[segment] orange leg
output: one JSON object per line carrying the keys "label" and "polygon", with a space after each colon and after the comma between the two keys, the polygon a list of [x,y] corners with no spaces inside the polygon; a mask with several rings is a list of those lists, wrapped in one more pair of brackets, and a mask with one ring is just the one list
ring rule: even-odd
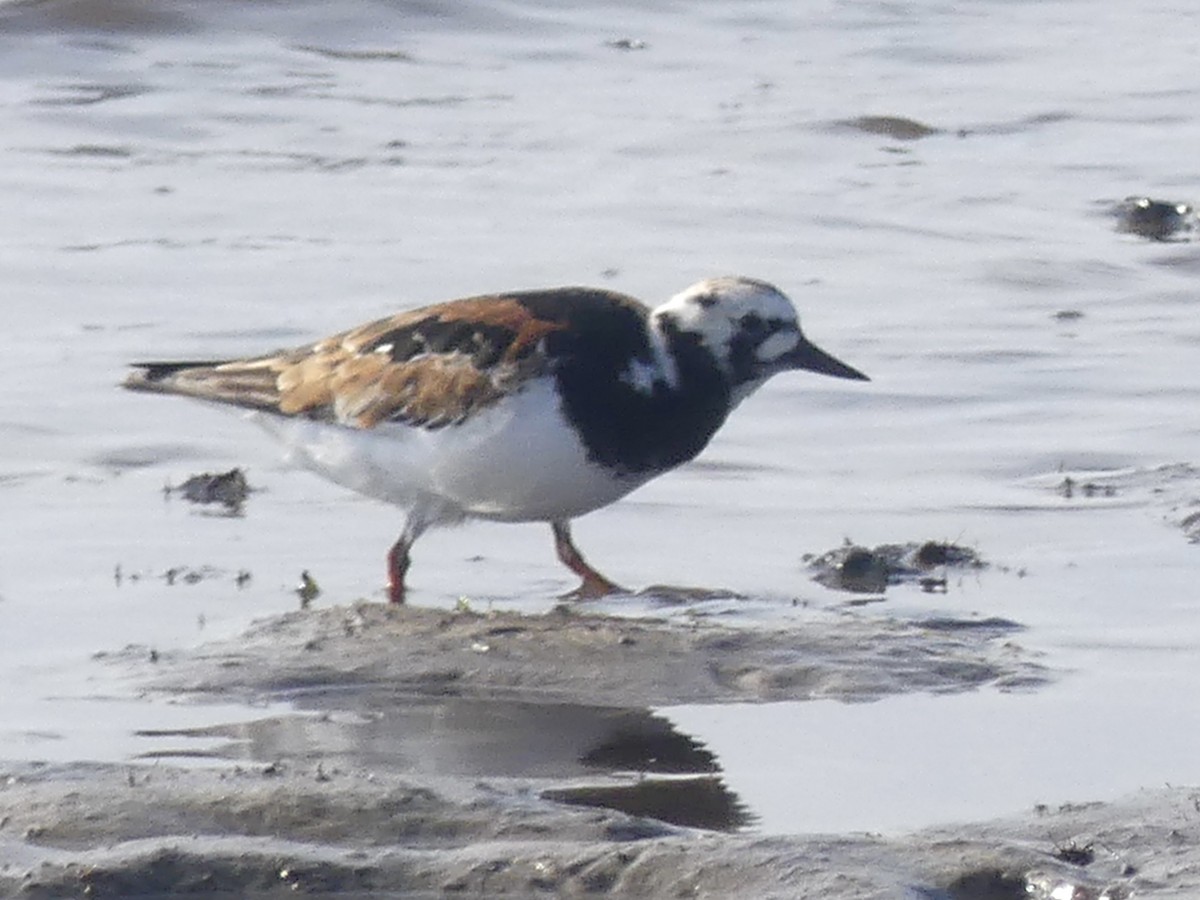
{"label": "orange leg", "polygon": [[593,599],[619,593],[628,593],[625,589],[606,578],[589,565],[572,541],[568,520],[551,522],[557,555],[560,561],[583,580],[580,586],[563,597],[565,599]]}
{"label": "orange leg", "polygon": [[388,585],[388,601],[393,604],[404,604],[406,599],[406,590],[405,578],[410,566],[410,550],[415,542],[429,526],[431,521],[419,508],[409,512],[403,531],[387,555]]}
{"label": "orange leg", "polygon": [[389,602],[393,604],[403,604],[405,600],[406,588],[404,579],[410,564],[409,552],[412,542],[406,530],[392,547],[387,556],[388,578],[388,590]]}

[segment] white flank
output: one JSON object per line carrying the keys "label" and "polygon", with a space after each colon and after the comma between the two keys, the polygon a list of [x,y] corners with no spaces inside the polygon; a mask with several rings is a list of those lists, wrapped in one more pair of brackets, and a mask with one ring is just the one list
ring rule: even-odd
{"label": "white flank", "polygon": [[622,479],[588,461],[581,440],[562,415],[559,398],[549,380],[535,380],[513,395],[457,424],[432,430],[387,422],[367,431],[308,420],[255,413],[252,417],[285,445],[287,459],[360,493],[410,509],[419,508],[428,519],[448,523],[471,517],[503,521],[545,521],[576,517],[611,503],[638,487],[645,479]]}

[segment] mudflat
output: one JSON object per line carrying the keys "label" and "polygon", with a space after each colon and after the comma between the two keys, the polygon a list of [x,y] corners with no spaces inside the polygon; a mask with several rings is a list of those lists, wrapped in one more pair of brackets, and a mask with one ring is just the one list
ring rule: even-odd
{"label": "mudflat", "polygon": [[[137,647],[103,658],[152,693],[185,702],[290,700],[293,712],[250,723],[172,737],[215,739],[202,759],[164,752],[135,764],[14,765],[0,787],[0,890],[18,896],[152,896],[189,892],[246,896],[512,896],[605,894],[632,897],[1056,897],[1183,896],[1200,882],[1200,790],[1162,789],[1116,803],[1040,808],[1006,821],[945,827],[904,835],[755,836],[736,799],[723,791],[714,758],[662,724],[649,708],[663,703],[813,699],[867,700],[905,691],[1034,690],[1055,675],[1018,644],[1019,625],[1001,620],[904,622],[850,612],[818,611],[793,627],[730,625],[697,614],[691,621],[594,615],[564,606],[542,615],[361,604],[293,613],[259,622],[240,639],[154,656]],[[487,716],[508,717],[525,750]],[[468,714],[486,720],[475,730],[454,719]]]}

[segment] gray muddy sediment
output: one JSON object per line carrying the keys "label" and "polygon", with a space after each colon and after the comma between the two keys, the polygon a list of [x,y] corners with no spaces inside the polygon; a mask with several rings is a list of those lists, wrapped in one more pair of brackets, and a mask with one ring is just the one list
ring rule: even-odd
{"label": "gray muddy sediment", "polygon": [[[155,689],[257,696],[374,683],[420,695],[495,697],[641,707],[684,703],[815,699],[866,700],[909,691],[962,691],[990,684],[1002,687],[1028,687],[1043,682],[1049,674],[1014,638],[1023,630],[1018,623],[994,618],[903,620],[818,610],[790,627],[731,627],[700,616],[684,622],[587,614],[562,606],[545,615],[440,610],[362,603],[352,606],[297,612],[256,624],[243,639],[190,652],[157,655],[148,681]],[[126,652],[140,659],[145,655],[136,649]]]}
{"label": "gray muddy sediment", "polygon": [[[242,638],[189,651],[151,653],[140,647],[99,657],[100,664],[125,669],[141,691],[191,700],[288,700],[293,712],[234,725],[145,733],[154,746],[137,765],[23,766],[10,771],[1,795],[5,889],[28,896],[55,896],[65,890],[95,896],[201,891],[412,895],[451,891],[473,895],[595,892],[650,896],[687,889],[713,896],[738,896],[749,880],[763,890],[836,891],[845,866],[860,866],[853,891],[880,889],[879,856],[897,852],[874,840],[855,838],[790,843],[737,833],[754,819],[721,781],[719,760],[647,707],[673,703],[815,699],[868,700],[907,691],[964,691],[987,685],[1029,689],[1050,676],[1014,639],[1021,626],[998,619],[903,621],[839,611],[809,611],[790,627],[731,626],[697,612],[670,620],[594,615],[566,606],[542,615],[361,605],[301,611],[258,623]],[[195,768],[200,759],[224,761],[217,768]]]}
{"label": "gray muddy sediment", "polygon": [[1184,890],[1200,867],[1194,793],[1170,790],[1121,804],[1036,811],[1010,822],[949,828],[887,838],[867,835],[767,837],[746,832],[753,818],[721,781],[719,760],[648,707],[672,703],[831,699],[860,702],[902,692],[1037,688],[1053,674],[1017,643],[1020,625],[997,618],[900,620],[843,610],[807,610],[792,623],[765,628],[720,623],[699,604],[673,620],[593,615],[569,606],[540,615],[361,605],[304,610],[258,623],[242,638],[186,651],[150,654],[142,647],[100,657],[98,664],[124,670],[142,692],[187,701],[288,701],[291,711],[237,724],[145,733],[155,746],[137,764],[14,765],[0,786],[0,890],[25,897],[159,895],[186,892],[248,896],[293,895],[425,897],[608,893],[613,896],[1002,898],[1067,896],[1099,898]]}
{"label": "gray muddy sediment", "polygon": [[868,835],[777,837],[713,834],[671,827],[608,810],[580,810],[540,801],[519,782],[428,781],[370,772],[270,766],[221,771],[78,765],[61,769],[9,770],[0,794],[6,812],[0,825],[0,846],[7,863],[0,872],[0,891],[31,898],[155,896],[191,892],[223,896],[486,896],[605,895],[631,897],[941,898],[967,900],[1192,896],[1200,886],[1200,829],[1196,790],[1174,789],[1145,793],[1120,803],[1068,806],[989,824],[940,828],[892,838]]}

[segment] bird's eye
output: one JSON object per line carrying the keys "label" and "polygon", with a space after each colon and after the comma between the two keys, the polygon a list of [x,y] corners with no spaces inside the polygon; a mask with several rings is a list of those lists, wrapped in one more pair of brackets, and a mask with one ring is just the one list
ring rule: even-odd
{"label": "bird's eye", "polygon": [[755,313],[748,313],[739,318],[739,325],[742,330],[752,335],[757,335],[762,333],[765,329],[765,323],[763,319]]}

